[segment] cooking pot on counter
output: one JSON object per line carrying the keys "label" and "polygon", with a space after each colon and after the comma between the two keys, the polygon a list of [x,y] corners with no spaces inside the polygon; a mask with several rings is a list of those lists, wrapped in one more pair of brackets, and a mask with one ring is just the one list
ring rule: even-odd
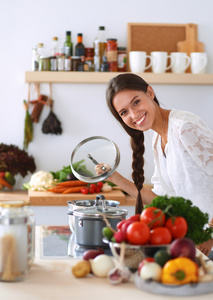
{"label": "cooking pot on counter", "polygon": [[68,222],[71,232],[74,233],[75,231],[75,219],[72,212],[77,209],[82,208],[87,208],[95,206],[101,206],[103,205],[103,201],[105,201],[105,205],[108,207],[118,207],[120,203],[119,201],[111,200],[105,200],[105,197],[102,195],[98,195],[97,194],[96,199],[87,199],[77,200],[67,201],[68,207],[68,213],[67,211],[68,217]]}
{"label": "cooking pot on counter", "polygon": [[68,210],[68,215],[70,214],[74,216],[75,236],[75,241],[79,246],[88,247],[109,247],[102,241],[103,237],[102,232],[103,227],[107,226],[104,220],[104,216],[113,228],[116,229],[116,224],[127,217],[128,211],[124,209],[120,209],[117,207],[111,207],[106,205],[106,200],[102,198],[102,205],[93,206],[88,208],[79,208],[70,212]]}

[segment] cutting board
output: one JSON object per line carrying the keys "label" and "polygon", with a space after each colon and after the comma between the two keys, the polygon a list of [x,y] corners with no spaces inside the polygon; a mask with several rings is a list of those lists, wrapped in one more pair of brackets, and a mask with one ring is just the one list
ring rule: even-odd
{"label": "cutting board", "polygon": [[[97,194],[91,194],[85,195],[81,193],[63,194],[54,193],[50,192],[34,191],[30,191],[29,189],[28,194],[29,200],[32,206],[62,206],[67,205],[67,201],[75,200],[90,199],[95,199]],[[111,192],[105,193],[101,193],[101,195],[104,195],[105,199],[108,200],[116,200],[121,202],[125,202],[125,197],[124,193],[120,190],[112,190]]]}
{"label": "cutting board", "polygon": [[[179,41],[177,44],[177,51],[180,52],[185,52],[189,57],[191,52],[204,52],[204,45],[203,43],[198,41],[197,39],[198,35],[198,29],[196,24],[188,24],[188,25],[186,28],[186,39],[183,41]],[[185,71],[187,72],[191,72],[190,65],[189,68]]]}

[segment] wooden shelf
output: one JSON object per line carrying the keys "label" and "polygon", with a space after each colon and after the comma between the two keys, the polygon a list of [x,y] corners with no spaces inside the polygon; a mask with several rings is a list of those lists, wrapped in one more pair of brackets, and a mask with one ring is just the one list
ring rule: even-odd
{"label": "wooden shelf", "polygon": [[[103,84],[108,83],[110,79],[118,75],[124,73],[110,72],[68,72],[40,71],[30,72],[25,72],[25,83],[69,83],[77,84],[75,83],[84,84]],[[213,74],[190,74],[192,73],[176,74],[171,73],[155,74],[150,72],[137,74],[140,76],[150,84],[173,85],[213,85]]]}

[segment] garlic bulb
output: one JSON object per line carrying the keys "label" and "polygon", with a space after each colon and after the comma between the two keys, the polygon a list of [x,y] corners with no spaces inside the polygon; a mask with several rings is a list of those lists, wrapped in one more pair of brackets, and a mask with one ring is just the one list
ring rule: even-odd
{"label": "garlic bulb", "polygon": [[107,277],[109,271],[113,268],[114,268],[115,264],[114,263],[113,258],[105,254],[101,254],[94,259],[90,259],[89,262],[90,262],[92,271],[95,276],[100,277]]}

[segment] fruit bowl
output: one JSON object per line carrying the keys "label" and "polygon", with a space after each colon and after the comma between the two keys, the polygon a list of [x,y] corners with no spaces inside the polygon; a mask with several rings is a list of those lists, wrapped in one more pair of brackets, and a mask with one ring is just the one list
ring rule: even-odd
{"label": "fruit bowl", "polygon": [[108,240],[104,238],[102,242],[109,244],[110,249],[114,258],[119,262],[123,262],[125,266],[129,268],[132,272],[136,271],[141,260],[147,257],[154,257],[155,253],[159,250],[162,249],[167,250],[169,249],[169,245],[134,245],[126,243],[119,243],[111,242]]}

